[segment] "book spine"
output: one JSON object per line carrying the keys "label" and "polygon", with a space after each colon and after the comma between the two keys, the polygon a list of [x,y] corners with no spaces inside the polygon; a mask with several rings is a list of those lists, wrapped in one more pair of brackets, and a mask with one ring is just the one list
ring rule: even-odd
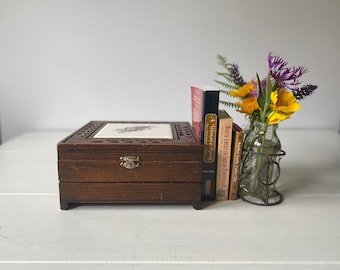
{"label": "book spine", "polygon": [[218,135],[217,156],[216,184],[216,200],[228,200],[229,194],[230,165],[231,157],[232,130],[232,125],[233,119],[227,116],[224,119],[221,113],[219,119]]}
{"label": "book spine", "polygon": [[238,195],[238,181],[240,173],[241,160],[242,156],[243,140],[244,134],[243,130],[234,123],[233,125],[232,138],[233,136],[232,149],[231,171],[230,180],[229,200],[236,200]]}
{"label": "book spine", "polygon": [[205,91],[203,95],[202,119],[202,123],[201,140],[204,146],[202,168],[202,200],[215,200],[216,184],[216,170],[217,164],[216,160],[217,154],[217,143],[218,121],[219,92],[220,91]]}
{"label": "book spine", "polygon": [[191,88],[191,100],[192,120],[192,127],[194,132],[197,137],[197,138],[201,139],[202,127],[203,106],[203,90],[193,86]]}

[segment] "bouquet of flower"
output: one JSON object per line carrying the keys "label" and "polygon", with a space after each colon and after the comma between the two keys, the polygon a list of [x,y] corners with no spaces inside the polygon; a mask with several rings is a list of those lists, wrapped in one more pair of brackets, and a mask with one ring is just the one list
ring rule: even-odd
{"label": "bouquet of flower", "polygon": [[286,61],[282,58],[269,53],[268,58],[268,64],[269,70],[266,78],[262,79],[257,74],[256,78],[246,83],[240,74],[238,65],[228,63],[225,57],[219,55],[217,56],[219,64],[226,70],[222,72],[217,72],[217,76],[221,77],[225,80],[215,80],[215,82],[224,88],[219,91],[231,97],[237,98],[238,102],[219,101],[224,105],[236,108],[240,112],[246,114],[249,118],[251,122],[257,121],[271,125],[277,124],[281,121],[288,119],[294,112],[300,109],[299,101],[312,94],[318,87],[312,84],[307,84],[300,87],[302,75],[306,73],[307,69],[303,67],[288,67]]}
{"label": "bouquet of flower", "polygon": [[280,173],[280,169],[279,164],[280,160],[285,153],[281,148],[281,144],[276,132],[277,127],[279,122],[287,119],[300,108],[299,101],[312,94],[317,87],[317,85],[307,84],[300,87],[302,75],[306,73],[307,69],[303,67],[288,67],[287,62],[278,56],[274,56],[270,53],[268,56],[268,64],[269,70],[266,78],[262,79],[257,74],[256,79],[246,82],[240,74],[238,65],[228,63],[224,56],[218,55],[219,64],[223,66],[225,72],[217,72],[218,76],[225,80],[214,80],[224,88],[220,92],[237,99],[237,102],[219,101],[224,105],[235,108],[240,112],[248,116],[250,122],[249,130],[247,130],[244,140],[241,170],[239,180],[239,194],[242,199],[249,202],[260,205],[273,205],[282,202],[282,195],[277,191],[276,186]]}

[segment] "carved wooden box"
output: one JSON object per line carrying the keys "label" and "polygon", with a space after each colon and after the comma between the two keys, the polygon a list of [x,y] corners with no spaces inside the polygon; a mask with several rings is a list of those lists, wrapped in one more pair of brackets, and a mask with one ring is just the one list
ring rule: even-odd
{"label": "carved wooden box", "polygon": [[120,122],[92,121],[57,144],[58,156],[58,165],[60,204],[61,209],[68,209],[70,204],[87,203],[192,203],[196,209],[201,196],[202,151],[203,147],[193,132],[189,123],[183,122]]}

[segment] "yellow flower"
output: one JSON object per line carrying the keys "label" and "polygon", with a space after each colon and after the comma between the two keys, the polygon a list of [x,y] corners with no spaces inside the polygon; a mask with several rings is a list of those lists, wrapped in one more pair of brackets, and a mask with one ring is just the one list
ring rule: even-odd
{"label": "yellow flower", "polygon": [[237,110],[242,113],[248,114],[248,115],[253,113],[254,111],[259,110],[259,106],[255,97],[251,96],[251,97],[244,99],[236,104],[239,106],[240,110]]}
{"label": "yellow flower", "polygon": [[281,121],[285,120],[289,118],[291,114],[300,109],[300,105],[295,99],[294,95],[286,90],[282,88],[272,92],[270,97],[271,101],[271,108],[272,110],[267,117],[268,124],[277,124]]}
{"label": "yellow flower", "polygon": [[252,91],[256,90],[255,87],[252,82],[247,82],[247,83],[235,90],[229,92],[230,96],[235,97],[243,98],[249,95]]}
{"label": "yellow flower", "polygon": [[271,125],[277,124],[281,121],[285,120],[289,118],[289,115],[280,113],[278,112],[273,111],[267,116],[268,124]]}
{"label": "yellow flower", "polygon": [[296,101],[294,96],[293,93],[289,92],[282,88],[277,91],[273,91],[270,96],[272,104],[271,103],[271,108],[276,112],[277,112],[290,115],[291,114],[300,109],[300,104]]}

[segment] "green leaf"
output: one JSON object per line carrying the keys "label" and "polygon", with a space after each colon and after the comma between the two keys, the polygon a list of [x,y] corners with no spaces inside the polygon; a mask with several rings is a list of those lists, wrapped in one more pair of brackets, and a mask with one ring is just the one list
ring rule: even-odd
{"label": "green leaf", "polygon": [[[216,72],[216,76],[220,78],[216,80],[213,81],[216,83],[224,88],[224,89],[220,90],[220,93],[222,93],[230,97],[230,92],[235,89],[238,88],[235,84],[234,79],[230,73],[230,70],[231,64],[228,63],[226,58],[221,55],[217,55],[218,63],[218,64],[222,66],[225,70],[224,72]],[[229,107],[238,109],[240,107],[234,102],[220,100],[220,104]]]}
{"label": "green leaf", "polygon": [[219,101],[220,103],[221,104],[228,107],[235,108],[239,108],[238,105],[232,102],[224,101],[221,100]]}
{"label": "green leaf", "polygon": [[232,78],[231,78],[230,74],[222,72],[216,72],[216,74],[218,77],[222,77],[227,80],[227,81],[232,82]]}
{"label": "green leaf", "polygon": [[217,55],[218,63],[218,64],[222,66],[227,70],[230,65],[227,61],[227,59],[221,55]]}
{"label": "green leaf", "polygon": [[219,90],[220,92],[220,93],[230,96],[230,91],[222,89],[223,90]]}
{"label": "green leaf", "polygon": [[214,80],[214,82],[218,84],[227,89],[233,90],[234,89],[235,89],[234,85],[230,84],[229,82],[225,82],[217,80]]}
{"label": "green leaf", "polygon": [[265,95],[261,85],[261,81],[258,74],[255,75],[257,75],[258,91],[258,96],[257,101],[261,110],[262,112],[265,105]]}
{"label": "green leaf", "polygon": [[270,98],[271,93],[273,89],[273,87],[272,83],[270,79],[270,75],[269,72],[267,77],[266,84],[266,100],[267,104],[269,104]]}

